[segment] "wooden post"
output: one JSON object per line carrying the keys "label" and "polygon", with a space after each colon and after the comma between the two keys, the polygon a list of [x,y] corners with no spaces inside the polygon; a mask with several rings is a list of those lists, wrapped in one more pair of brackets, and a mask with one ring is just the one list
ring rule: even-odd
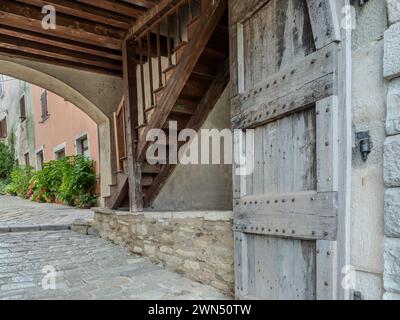
{"label": "wooden post", "polygon": [[[162,74],[162,67],[161,48],[160,36],[161,30],[161,21],[157,26],[157,50],[158,68],[158,73],[159,81],[158,88],[159,88],[163,87]],[[170,39],[166,40],[169,41],[169,40]],[[171,54],[169,53],[168,53],[169,55]],[[168,24],[168,21],[167,22]]]}
{"label": "wooden post", "polygon": [[133,40],[129,40],[127,41],[123,41],[122,54],[123,52],[123,75],[126,115],[125,120],[126,118],[127,163],[127,167],[126,171],[128,175],[129,185],[130,208],[131,212],[139,212],[143,210],[143,204],[141,182],[141,174],[140,165],[136,159],[136,148],[138,140],[138,133],[136,129],[138,125],[138,106],[136,68],[136,54]]}

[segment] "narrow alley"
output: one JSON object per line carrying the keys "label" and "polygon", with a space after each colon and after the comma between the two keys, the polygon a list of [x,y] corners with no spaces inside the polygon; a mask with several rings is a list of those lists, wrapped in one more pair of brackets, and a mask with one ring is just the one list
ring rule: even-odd
{"label": "narrow alley", "polygon": [[93,235],[84,235],[68,230],[75,219],[89,219],[92,214],[90,210],[79,210],[55,204],[39,204],[13,197],[0,196],[0,300],[23,299],[45,300],[60,299],[74,300],[101,299],[147,299],[162,300],[191,299],[201,300],[230,299],[215,289],[187,279],[175,273],[165,270],[161,266],[152,264],[149,259],[130,254],[127,250],[118,247]]}

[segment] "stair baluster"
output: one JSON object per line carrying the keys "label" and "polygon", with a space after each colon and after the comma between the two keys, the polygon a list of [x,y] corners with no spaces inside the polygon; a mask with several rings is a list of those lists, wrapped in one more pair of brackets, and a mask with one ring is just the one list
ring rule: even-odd
{"label": "stair baluster", "polygon": [[144,70],[143,51],[143,42],[142,38],[139,38],[138,42],[139,50],[139,58],[140,70],[141,88],[142,108],[142,114],[143,118],[142,123],[138,128],[143,128],[147,123],[147,119],[145,109],[146,111],[146,102],[145,89]]}
{"label": "stair baluster", "polygon": [[152,32],[148,31],[147,38],[147,55],[148,59],[149,75],[149,90],[151,107],[155,106],[154,99],[153,72],[152,62],[151,47],[151,33]]}
{"label": "stair baluster", "polygon": [[[177,135],[182,129],[187,128],[198,130],[212,109],[229,80],[229,70],[226,66],[228,55],[228,21],[226,13],[227,0],[181,0],[174,3],[170,8],[165,10],[150,23],[138,29],[137,33],[133,35],[139,60],[138,65],[138,83],[140,87],[137,98],[138,104],[142,104],[142,109],[138,108],[138,113],[143,112],[143,121],[138,127],[138,147],[137,161],[142,162],[141,169],[141,183],[145,207],[149,207],[174,169],[175,165],[162,163],[155,166],[148,164],[146,158],[146,149],[151,144],[146,141],[146,133],[153,128],[161,128],[169,137],[169,121],[177,121]],[[167,154],[172,153],[178,146],[167,143]],[[155,56],[155,50],[157,55],[156,67],[151,58]],[[183,32],[182,24],[187,25],[187,31]],[[145,70],[149,72],[149,76],[144,74]],[[146,96],[149,91],[151,96]],[[120,154],[124,153],[122,149]]]}

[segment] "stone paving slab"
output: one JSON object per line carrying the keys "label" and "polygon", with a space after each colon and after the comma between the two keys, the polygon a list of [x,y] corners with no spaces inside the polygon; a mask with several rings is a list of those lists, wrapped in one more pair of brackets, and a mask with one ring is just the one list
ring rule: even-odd
{"label": "stone paving slab", "polygon": [[56,204],[38,203],[16,197],[0,195],[0,233],[10,232],[14,232],[52,230],[64,230],[69,228],[75,219],[93,219],[93,212],[90,210],[86,210],[78,209],[62,205]]}
{"label": "stone paving slab", "polygon": [[[0,234],[0,300],[21,299],[50,300],[54,299],[79,300],[112,299],[144,300],[148,299],[157,300],[169,300],[190,299],[203,300],[226,299],[230,298],[211,287],[194,282],[179,275],[152,264],[148,259],[128,253],[127,251],[97,237],[83,235],[69,231],[45,231],[41,232]],[[51,288],[53,278],[56,287]],[[46,276],[46,271],[51,271]],[[45,290],[46,286],[51,289]]]}

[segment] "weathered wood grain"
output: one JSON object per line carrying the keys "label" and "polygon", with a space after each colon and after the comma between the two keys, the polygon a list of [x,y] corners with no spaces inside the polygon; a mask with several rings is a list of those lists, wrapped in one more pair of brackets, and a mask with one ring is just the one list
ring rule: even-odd
{"label": "weathered wood grain", "polygon": [[307,0],[313,33],[316,47],[319,49],[333,42],[338,42],[341,40],[339,20],[338,18],[336,6],[336,0]]}
{"label": "weathered wood grain", "polygon": [[[250,0],[245,2],[236,0],[230,2],[230,34],[231,50],[232,96],[232,126],[236,129],[254,129],[254,150],[250,150],[237,136],[234,142],[236,155],[243,154],[255,165],[252,174],[242,177],[234,177],[235,194],[234,205],[236,235],[247,238],[246,258],[242,252],[237,253],[247,264],[247,271],[242,263],[239,273],[247,273],[248,291],[237,288],[237,295],[242,299],[254,298],[275,299],[334,299],[337,295],[337,269],[335,248],[337,244],[340,217],[339,210],[344,198],[339,198],[340,191],[339,136],[339,92],[343,78],[339,76],[341,47],[338,20],[338,9],[331,0],[316,1],[310,0]],[[245,250],[239,245],[236,250]]]}

